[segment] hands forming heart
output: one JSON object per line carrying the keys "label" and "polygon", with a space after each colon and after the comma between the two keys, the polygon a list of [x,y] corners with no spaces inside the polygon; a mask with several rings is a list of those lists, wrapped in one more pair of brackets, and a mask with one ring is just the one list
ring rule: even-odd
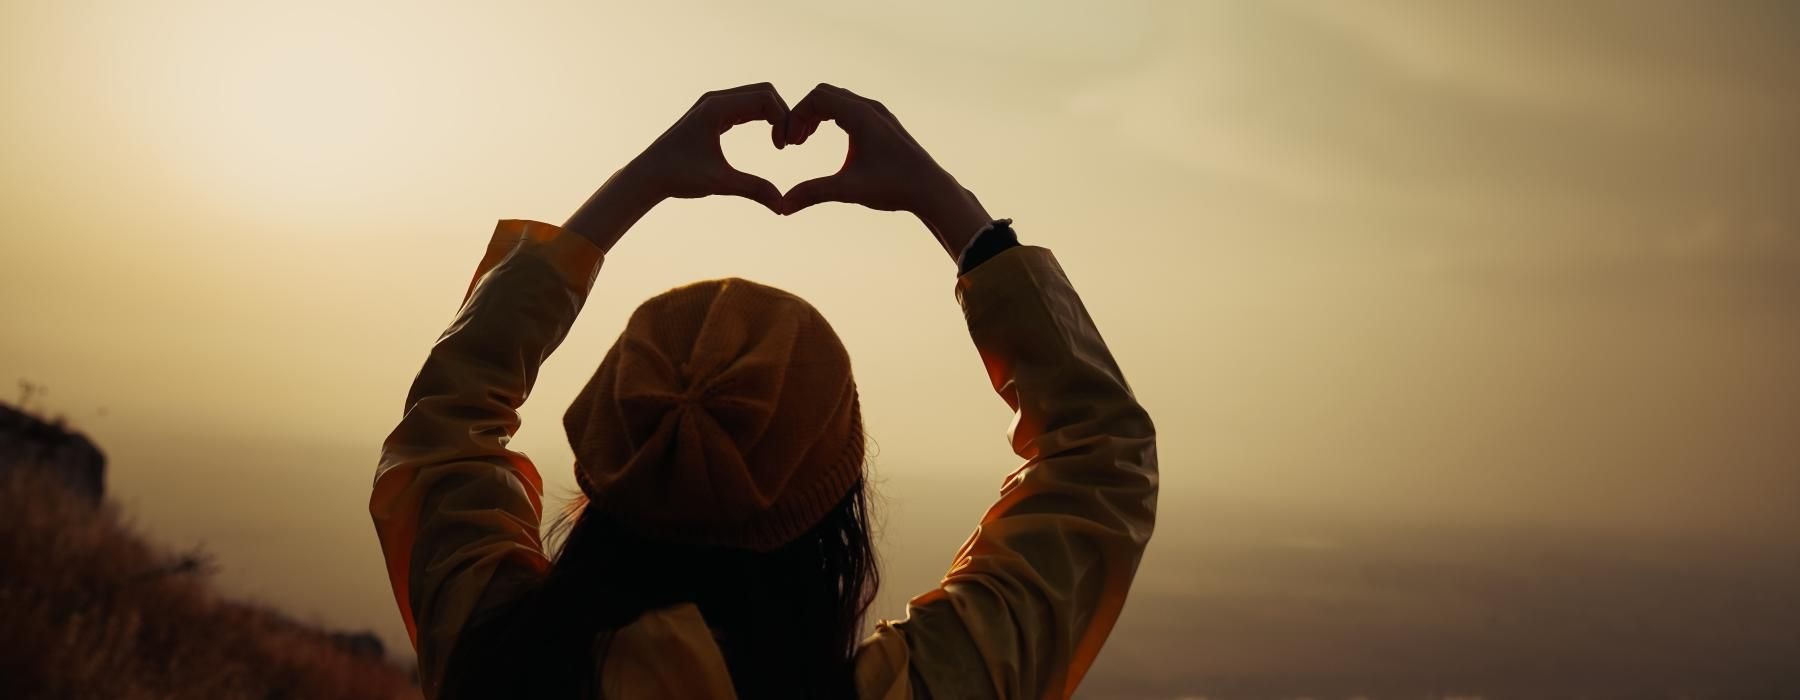
{"label": "hands forming heart", "polygon": [[[823,202],[851,203],[878,210],[912,212],[930,229],[954,260],[968,241],[991,220],[977,199],[931,158],[884,105],[836,86],[820,84],[791,109],[769,82],[706,93],[672,126],[638,156],[614,174],[563,227],[586,236],[608,251],[630,225],[664,199],[728,195],[752,199],[778,215],[789,215]],[[718,138],[732,127],[755,121],[769,122],[774,147],[803,144],[824,121],[833,121],[848,134],[849,147],[844,165],[834,174],[801,182],[785,193],[763,178],[736,170],[727,162]]]}

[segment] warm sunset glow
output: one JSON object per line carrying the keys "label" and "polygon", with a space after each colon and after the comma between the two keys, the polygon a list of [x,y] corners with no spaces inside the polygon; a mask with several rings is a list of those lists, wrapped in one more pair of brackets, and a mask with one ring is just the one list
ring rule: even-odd
{"label": "warm sunset glow", "polygon": [[[1244,2],[767,3],[269,4],[201,0],[171,3],[0,3],[0,319],[0,376],[49,386],[45,401],[106,448],[111,492],[157,537],[214,551],[226,587],[405,646],[365,507],[377,450],[427,349],[452,315],[497,218],[560,221],[707,90],[769,80],[792,102],[823,80],[882,99],[937,158],[1027,241],[1056,251],[1160,430],[1162,519],[1122,623],[1088,680],[1093,697],[1153,696],[1200,672],[1256,674],[1292,662],[1337,668],[1331,645],[1418,629],[1492,631],[1485,603],[1397,595],[1381,581],[1318,579],[1304,562],[1387,553],[1356,522],[1437,553],[1460,552],[1483,531],[1549,544],[1617,536],[1636,542],[1730,542],[1746,561],[1800,561],[1800,198],[1796,14],[1786,5]],[[851,351],[877,458],[886,568],[879,613],[892,615],[939,576],[1015,462],[1004,437],[1010,413],[993,394],[953,298],[954,267],[913,217],[830,204],[780,218],[747,201],[721,198],[660,205],[613,252],[575,331],[544,370],[515,445],[543,467],[551,510],[575,489],[559,417],[640,300],[693,279],[736,275],[790,290],[819,306]],[[847,141],[831,127],[803,147],[777,152],[756,123],[723,138],[729,159],[783,187],[836,169]],[[1381,612],[1325,630],[1283,617],[1341,603]],[[1240,554],[1270,568],[1232,568]]]}

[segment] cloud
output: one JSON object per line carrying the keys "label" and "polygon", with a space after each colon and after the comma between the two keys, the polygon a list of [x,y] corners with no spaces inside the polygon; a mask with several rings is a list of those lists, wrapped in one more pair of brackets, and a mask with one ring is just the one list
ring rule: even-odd
{"label": "cloud", "polygon": [[1362,44],[1396,70],[1418,80],[1517,105],[1602,119],[1612,123],[1733,123],[1794,113],[1794,101],[1769,88],[1792,77],[1794,62],[1800,55],[1789,37],[1767,27],[1789,25],[1798,17],[1792,5],[1743,3],[1727,6],[1635,0],[1628,2],[1551,3],[1391,2],[1347,4],[1290,2],[1284,6],[1299,17],[1331,27]]}
{"label": "cloud", "polygon": [[1800,248],[1800,209],[1790,184],[1800,180],[1800,139],[1800,104],[1788,89],[1800,74],[1800,50],[1760,27],[1795,13],[1784,6],[1711,7],[1637,3],[1570,8],[1550,4],[1398,3],[1197,3],[1159,6],[1158,31],[1142,58],[1079,87],[1066,106],[1128,148],[1196,174],[1196,188],[1231,207],[1230,191],[1244,188],[1290,206],[1340,213],[1343,225],[1419,232],[1394,237],[1451,256],[1513,252],[1513,259],[1633,261],[1656,265],[1739,257],[1791,262]]}

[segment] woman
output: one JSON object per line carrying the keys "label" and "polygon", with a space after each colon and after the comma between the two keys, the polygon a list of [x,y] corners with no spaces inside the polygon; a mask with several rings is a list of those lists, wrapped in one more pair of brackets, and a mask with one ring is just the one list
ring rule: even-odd
{"label": "woman", "polygon": [[[425,696],[671,698],[763,697],[1069,697],[1117,619],[1152,527],[1157,483],[1153,428],[1050,251],[1022,245],[920,147],[881,104],[823,84],[790,110],[770,85],[760,84],[707,94],[641,155],[615,173],[564,225],[501,221],[452,325],[438,340],[409,392],[404,418],[385,442],[370,504],[398,604],[417,651]],[[540,539],[542,482],[530,459],[506,448],[540,364],[562,340],[588,294],[605,254],[637,220],[663,199],[745,196],[784,216],[828,200],[916,214],[959,266],[955,292],[994,388],[1016,413],[1009,437],[1022,460],[938,587],[912,600],[905,620],[880,622],[859,642],[877,578],[865,496],[863,424],[848,355],[819,312],[793,295],[741,279],[711,280],[678,288],[644,302],[564,417],[586,506],[576,504],[561,550],[553,554]],[[726,164],[716,137],[733,125],[769,121],[775,146],[803,143],[824,119],[834,121],[850,135],[849,157],[839,173],[802,183],[786,193]]]}

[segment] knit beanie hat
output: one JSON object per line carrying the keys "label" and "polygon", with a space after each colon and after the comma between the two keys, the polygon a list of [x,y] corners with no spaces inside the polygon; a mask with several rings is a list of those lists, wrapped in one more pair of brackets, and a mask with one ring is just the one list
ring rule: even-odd
{"label": "knit beanie hat", "polygon": [[681,542],[763,551],[775,549],[805,533],[834,508],[862,476],[865,453],[859,403],[846,349],[817,309],[791,293],[739,278],[700,281],[657,295],[636,309],[595,373],[565,414],[564,425],[576,459],[577,480],[592,507],[645,535]]}

